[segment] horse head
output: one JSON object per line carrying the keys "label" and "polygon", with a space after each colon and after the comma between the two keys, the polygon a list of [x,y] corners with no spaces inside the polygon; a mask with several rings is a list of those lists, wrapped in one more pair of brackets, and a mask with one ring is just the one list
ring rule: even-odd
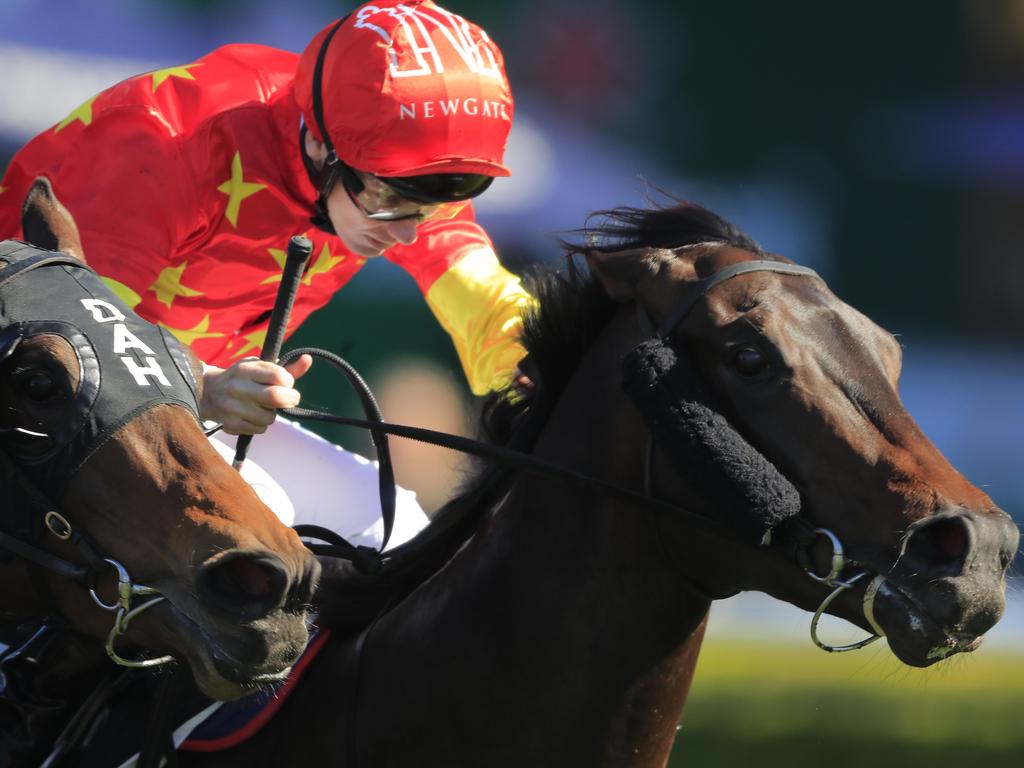
{"label": "horse head", "polygon": [[[610,212],[610,223],[594,231],[600,246],[579,247],[612,299],[635,304],[650,324],[694,371],[717,411],[789,479],[800,495],[799,520],[779,527],[771,544],[716,542],[710,559],[706,542],[683,521],[667,521],[664,528],[689,565],[690,577],[711,595],[755,588],[812,610],[834,589],[829,611],[887,639],[892,651],[908,665],[926,666],[953,653],[974,650],[1005,608],[1005,575],[1018,546],[1018,532],[1010,517],[951,466],[902,406],[898,390],[903,351],[893,335],[835,296],[819,277],[761,249],[725,221],[697,206],[685,204],[651,211],[627,209]],[[715,514],[713,499],[693,498],[693,480],[670,445],[655,441],[650,472],[656,495]],[[622,321],[635,330],[629,344],[636,344],[635,310],[629,309]]]}
{"label": "horse head", "polygon": [[[201,395],[202,365],[163,331],[139,320],[80,260],[82,251],[74,221],[53,195],[48,182],[39,179],[27,196],[23,219],[24,235],[38,245],[63,251],[55,254],[10,242],[0,273],[0,448],[5,456],[3,531],[42,555],[29,562],[18,556],[2,566],[5,611],[26,617],[57,612],[79,632],[106,640],[112,659],[133,666],[147,664],[121,656],[133,647],[149,654],[169,654],[187,661],[200,687],[213,698],[233,698],[285,675],[306,643],[305,613],[319,571],[315,559],[208,442],[197,419],[196,403]],[[12,267],[34,260],[50,261],[12,276]],[[60,308],[61,321],[50,319]]]}

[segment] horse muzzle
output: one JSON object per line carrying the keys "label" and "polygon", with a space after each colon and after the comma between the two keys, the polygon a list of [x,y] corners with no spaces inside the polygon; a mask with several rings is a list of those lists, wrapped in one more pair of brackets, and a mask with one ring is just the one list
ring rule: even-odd
{"label": "horse muzzle", "polygon": [[912,525],[904,540],[903,551],[896,565],[884,574],[884,580],[874,585],[876,591],[869,604],[869,618],[883,631],[894,654],[906,664],[923,668],[955,653],[973,651],[981,644],[983,636],[1001,617],[1005,609],[1006,573],[1019,544],[1019,531],[1007,513],[997,509],[983,514],[961,510],[941,512]]}

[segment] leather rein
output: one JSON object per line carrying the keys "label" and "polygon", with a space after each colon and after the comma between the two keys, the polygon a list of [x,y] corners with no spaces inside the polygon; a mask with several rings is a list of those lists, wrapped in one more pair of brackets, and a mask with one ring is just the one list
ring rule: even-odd
{"label": "leather rein", "polygon": [[[406,544],[384,553],[395,515],[395,493],[394,472],[388,448],[388,435],[403,437],[465,453],[523,472],[567,482],[583,490],[594,491],[644,509],[685,517],[689,524],[709,534],[728,537],[733,529],[721,521],[699,514],[652,496],[653,480],[650,457],[655,441],[650,437],[645,462],[645,493],[639,493],[517,450],[438,431],[384,422],[379,408],[368,385],[347,361],[328,351],[315,348],[297,348],[282,355],[278,364],[285,365],[305,353],[325,361],[345,376],[356,393],[367,417],[361,420],[314,409],[299,408],[283,409],[283,413],[293,418],[368,429],[378,453],[382,513],[386,534],[379,549],[353,545],[329,529],[313,525],[298,525],[294,527],[314,553],[350,560],[361,573],[372,573],[385,566],[387,559],[406,549]],[[812,527],[806,520],[798,519],[775,538],[777,546],[784,536],[796,552],[819,536],[827,537],[833,547],[831,572],[822,578],[808,565],[802,566],[813,579],[835,588],[822,603],[812,622],[812,638],[820,647],[830,651],[852,650],[876,639],[877,635],[850,646],[829,646],[820,642],[816,634],[817,620],[837,595],[865,575],[863,571],[844,581],[840,575],[852,561],[845,558],[840,540],[828,530]],[[667,319],[656,331],[648,331],[653,337],[668,340],[687,316],[698,300],[714,286],[737,275],[760,270],[819,278],[811,269],[779,262],[763,260],[738,264],[695,283]],[[357,635],[355,648],[356,672],[352,696],[358,701],[361,662],[372,629],[401,600],[390,603]],[[167,743],[158,727],[146,741],[139,765],[157,765]],[[339,746],[352,765],[358,764],[353,706],[353,715],[345,724]],[[697,588],[693,591],[709,600],[714,599]],[[771,530],[761,545],[771,544]],[[159,695],[162,705],[167,697]]]}
{"label": "leather rein", "polygon": [[[284,354],[279,362],[284,365],[304,354],[323,359],[346,375],[362,401],[367,418],[361,419],[346,417],[315,409],[293,408],[281,410],[289,417],[368,429],[376,446],[386,444],[387,435],[407,438],[476,456],[512,469],[562,481],[584,490],[594,491],[646,510],[671,514],[685,519],[689,525],[714,536],[729,538],[733,529],[720,520],[700,514],[653,496],[652,454],[654,441],[651,436],[645,463],[645,489],[640,493],[520,451],[430,429],[384,422],[368,387],[352,366],[337,355],[318,348],[297,348]],[[873,616],[873,599],[885,577],[876,574],[864,598],[864,613],[876,633],[861,641],[846,645],[830,645],[818,637],[818,624],[827,607],[843,592],[870,573],[863,569],[844,580],[842,574],[858,562],[847,556],[839,538],[827,529],[816,527],[804,518],[799,517],[774,532],[769,530],[761,544],[782,546],[810,577],[832,589],[814,614],[811,625],[811,639],[817,646],[828,652],[855,650],[875,641],[883,634]],[[737,276],[754,272],[768,272],[823,280],[813,269],[785,262],[759,259],[733,264],[691,284],[664,321],[656,328],[638,304],[641,329],[652,338],[668,342],[689,315],[700,299],[716,286]],[[319,539],[329,544],[305,542],[315,553],[350,559],[361,572],[375,572],[391,555],[404,551],[406,544],[384,554],[385,541],[378,550],[353,546],[338,534],[318,526],[300,525],[294,527],[304,539]],[[385,530],[391,531],[394,514],[394,475],[389,453],[379,451],[381,488],[391,487],[390,499],[381,498]],[[817,574],[806,553],[821,538],[831,546],[830,571],[824,575]]]}

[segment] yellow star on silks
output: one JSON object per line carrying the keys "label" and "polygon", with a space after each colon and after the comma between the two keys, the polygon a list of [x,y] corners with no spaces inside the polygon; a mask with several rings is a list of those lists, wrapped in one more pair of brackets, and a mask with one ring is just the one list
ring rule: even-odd
{"label": "yellow star on silks", "polygon": [[232,225],[236,227],[241,203],[248,197],[265,188],[266,185],[244,181],[242,165],[239,152],[236,152],[233,158],[231,168],[231,178],[216,188],[229,197],[225,215]]}
{"label": "yellow star on silks", "polygon": [[332,268],[343,260],[345,256],[333,256],[330,252],[327,244],[325,244],[317,258],[316,262],[306,270],[301,283],[307,286],[311,284],[313,278],[317,275],[328,273]]}
{"label": "yellow star on silks", "polygon": [[263,329],[242,336],[249,343],[231,354],[233,358],[243,357],[247,354],[254,354],[258,355],[261,351],[266,340],[267,330]]}
{"label": "yellow star on silks", "polygon": [[163,83],[172,77],[176,77],[195,81],[194,77],[188,70],[202,65],[199,63],[195,63],[188,65],[171,67],[155,71],[151,73],[152,81],[152,92],[155,93]]}
{"label": "yellow star on silks", "polygon": [[4,186],[0,185],[0,195],[2,195],[6,190],[6,188]]}
{"label": "yellow star on silks", "polygon": [[169,331],[181,342],[186,345],[191,346],[196,340],[208,338],[215,338],[222,337],[226,334],[213,332],[208,332],[210,324],[210,315],[206,314],[204,318],[197,325],[190,329],[182,329],[174,328],[161,322],[157,323],[162,327],[166,328]]}
{"label": "yellow star on silks", "polygon": [[90,125],[93,119],[92,107],[93,103],[98,97],[98,95],[89,99],[80,105],[55,127],[54,132],[59,132],[72,123],[76,121],[81,121],[86,126]]}
{"label": "yellow star on silks", "polygon": [[133,309],[142,301],[142,297],[132,289],[126,285],[118,281],[108,277],[100,277],[103,281],[121,301],[123,301],[129,308]]}
{"label": "yellow star on silks", "polygon": [[188,262],[184,261],[176,267],[165,267],[159,274],[156,280],[147,288],[157,294],[157,300],[170,308],[175,297],[191,297],[204,295],[201,291],[197,291],[182,284],[181,279]]}
{"label": "yellow star on silks", "polygon": [[[344,260],[344,256],[334,256],[330,253],[328,245],[325,243],[315,262],[307,268],[301,281],[303,285],[309,286],[315,276],[328,273],[337,264]],[[268,251],[279,267],[283,270],[286,259],[286,251],[279,249],[267,248]],[[282,277],[280,273],[264,279],[260,284],[269,284],[281,281]]]}
{"label": "yellow star on silks", "polygon": [[[283,270],[287,257],[285,250],[273,248],[268,248],[267,251],[277,264],[279,269]],[[266,284],[270,284],[281,281],[282,277],[282,273],[278,273],[270,276],[261,281],[261,285]]]}

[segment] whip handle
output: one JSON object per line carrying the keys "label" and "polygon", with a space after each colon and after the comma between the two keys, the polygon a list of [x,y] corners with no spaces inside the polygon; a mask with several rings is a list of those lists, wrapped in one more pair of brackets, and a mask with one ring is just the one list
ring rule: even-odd
{"label": "whip handle", "polygon": [[[264,361],[276,362],[279,356],[291,311],[306,263],[312,251],[312,242],[304,236],[293,236],[289,242],[286,259],[282,273],[282,277],[269,321],[267,333],[261,352],[260,359]],[[233,465],[234,469],[240,469],[245,459],[253,435],[240,435],[237,441]]]}

